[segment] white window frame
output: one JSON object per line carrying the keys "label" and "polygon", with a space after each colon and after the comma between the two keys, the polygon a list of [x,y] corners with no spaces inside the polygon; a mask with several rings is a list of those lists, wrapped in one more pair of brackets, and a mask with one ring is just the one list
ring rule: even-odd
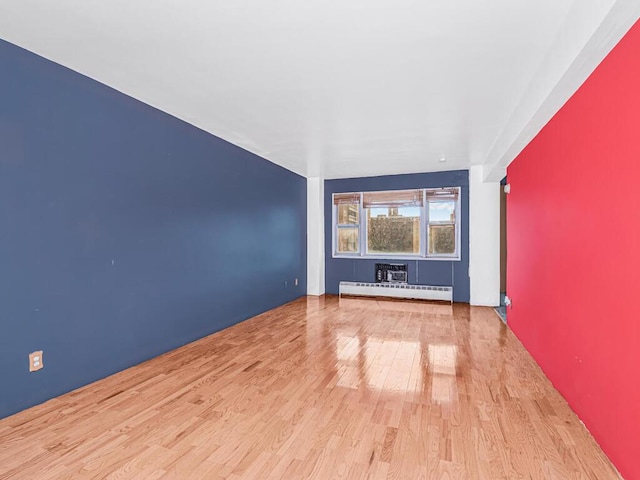
{"label": "white window frame", "polygon": [[[344,193],[340,192],[332,193],[332,258],[378,259],[411,260],[452,261],[461,261],[461,219],[462,215],[461,208],[461,186],[456,187],[422,188],[423,202],[420,218],[420,253],[415,255],[409,254],[381,254],[377,253],[371,254],[367,253],[367,240],[368,230],[367,219],[363,205],[363,192],[345,192],[359,195],[360,199],[358,205],[359,225],[337,225],[338,207],[334,202],[334,195]],[[429,210],[427,198],[427,191],[444,189],[457,189],[457,199],[455,203],[455,223],[456,245],[454,254],[428,254],[429,228]],[[337,253],[337,232],[339,228],[352,227],[358,226],[359,234],[359,253]],[[444,199],[441,201],[449,201]]]}
{"label": "white window frame", "polygon": [[[457,199],[455,202],[455,220],[453,223],[455,230],[455,250],[454,254],[448,254],[428,253],[428,243],[431,225],[429,218],[429,207],[427,199],[427,190],[436,190],[438,189],[424,189],[424,208],[426,231],[425,229],[426,239],[425,246],[426,250],[425,255],[428,259],[436,260],[434,259],[452,260],[450,259],[460,260],[461,233],[460,229],[461,221],[460,223],[461,187],[446,187],[452,189],[457,189]],[[452,222],[434,222],[434,225],[450,225]],[[452,200],[443,199],[441,200],[436,200],[432,203],[450,202]]]}
{"label": "white window frame", "polygon": [[[359,194],[358,213],[359,224],[337,224],[338,214],[338,205],[335,204],[333,198],[336,193],[332,194],[332,204],[333,210],[332,215],[332,247],[333,257],[338,258],[361,258],[363,250],[362,249],[363,245],[362,240],[362,216],[363,212],[362,201],[362,192],[344,192],[347,193]],[[358,232],[359,252],[337,252],[337,231],[341,228],[353,228],[358,227]]]}

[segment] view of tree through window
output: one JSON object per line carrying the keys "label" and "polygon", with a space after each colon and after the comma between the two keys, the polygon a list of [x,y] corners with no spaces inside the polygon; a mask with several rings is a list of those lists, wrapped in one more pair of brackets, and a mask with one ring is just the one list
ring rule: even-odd
{"label": "view of tree through window", "polygon": [[391,208],[366,208],[367,218],[367,253],[397,253],[420,254],[420,207],[393,207]]}
{"label": "view of tree through window", "polygon": [[455,254],[455,225],[431,225],[429,231],[429,254]]}
{"label": "view of tree through window", "polygon": [[456,205],[454,201],[434,201],[429,203],[428,213],[429,223],[429,244],[428,254],[454,254],[456,249],[455,220],[455,209]]}

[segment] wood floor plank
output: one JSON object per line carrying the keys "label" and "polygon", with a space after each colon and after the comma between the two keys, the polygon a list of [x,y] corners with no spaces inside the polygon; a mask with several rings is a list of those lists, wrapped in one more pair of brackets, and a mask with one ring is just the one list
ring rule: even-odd
{"label": "wood floor plank", "polygon": [[491,309],[459,305],[326,297],[303,298],[11,417],[0,420],[0,479],[259,479],[263,478],[374,479],[589,479],[606,480],[619,478],[608,459],[521,344]]}

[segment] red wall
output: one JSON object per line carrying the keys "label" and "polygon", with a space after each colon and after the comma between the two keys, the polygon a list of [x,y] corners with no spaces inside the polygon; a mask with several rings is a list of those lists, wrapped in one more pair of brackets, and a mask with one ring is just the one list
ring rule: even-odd
{"label": "red wall", "polygon": [[514,303],[508,314],[509,324],[627,480],[640,480],[640,21],[627,34],[583,85],[509,167],[507,177],[512,189],[508,199],[508,294]]}

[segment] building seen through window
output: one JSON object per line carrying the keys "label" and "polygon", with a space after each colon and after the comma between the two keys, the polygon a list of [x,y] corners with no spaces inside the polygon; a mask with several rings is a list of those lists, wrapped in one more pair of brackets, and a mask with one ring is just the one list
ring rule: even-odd
{"label": "building seen through window", "polygon": [[334,256],[378,256],[428,257],[459,258],[459,187],[452,188],[406,190],[374,192],[356,192],[333,195],[334,213]]}

